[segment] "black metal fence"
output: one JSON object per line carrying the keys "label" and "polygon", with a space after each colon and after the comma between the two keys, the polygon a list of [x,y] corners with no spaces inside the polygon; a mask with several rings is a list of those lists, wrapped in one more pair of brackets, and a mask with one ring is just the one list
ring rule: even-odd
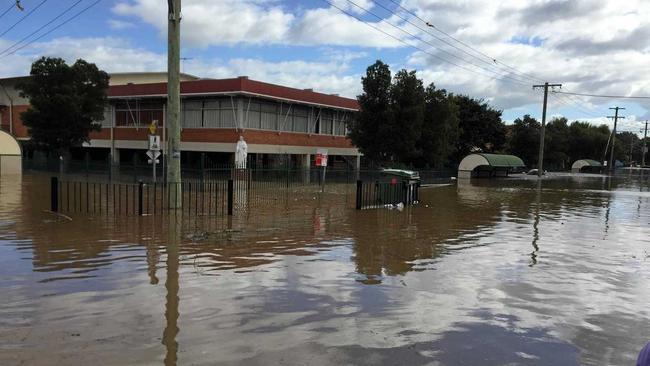
{"label": "black metal fence", "polygon": [[180,214],[207,216],[233,214],[234,190],[233,180],[223,181],[216,181],[182,182],[177,190],[170,184],[148,183],[140,182],[136,184],[111,182],[67,181],[52,177],[50,185],[51,211],[84,214],[115,215],[127,215],[140,216],[161,214],[173,205],[170,203],[181,201],[181,209],[174,211]]}
{"label": "black metal fence", "polygon": [[[67,161],[64,165],[58,161],[35,161],[31,159],[25,159],[23,166],[26,171],[49,172],[59,175],[62,179],[73,180],[89,180],[99,182],[107,181],[136,184],[141,181],[150,184],[154,183],[152,166],[144,164],[131,164],[125,163],[117,164],[95,161]],[[276,184],[282,181],[289,185],[320,185],[323,181],[327,184],[332,183],[354,184],[357,180],[370,181],[382,180],[382,169],[364,169],[356,170],[352,168],[330,167],[325,171],[319,168],[302,169],[295,166],[261,167],[252,166],[247,169],[250,173],[250,180],[254,182],[272,182]],[[183,180],[206,181],[235,179],[237,171],[231,164],[214,164],[201,169],[183,168],[182,172]],[[422,184],[430,184],[449,183],[456,170],[440,169],[418,169]],[[165,172],[162,165],[158,165],[155,181],[159,184],[165,182]]]}
{"label": "black metal fence", "polygon": [[402,205],[406,206],[415,204],[419,202],[419,195],[420,183],[403,181],[401,182],[366,182],[358,180],[356,186],[356,209],[360,210],[367,209],[384,207],[387,205]]}

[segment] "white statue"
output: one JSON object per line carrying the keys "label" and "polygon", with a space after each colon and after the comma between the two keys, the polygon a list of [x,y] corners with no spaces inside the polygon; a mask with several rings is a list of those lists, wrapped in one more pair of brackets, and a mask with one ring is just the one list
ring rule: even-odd
{"label": "white statue", "polygon": [[237,141],[235,156],[235,162],[236,168],[241,169],[246,169],[247,157],[248,149],[247,144],[244,140],[243,136],[240,136],[238,143]]}

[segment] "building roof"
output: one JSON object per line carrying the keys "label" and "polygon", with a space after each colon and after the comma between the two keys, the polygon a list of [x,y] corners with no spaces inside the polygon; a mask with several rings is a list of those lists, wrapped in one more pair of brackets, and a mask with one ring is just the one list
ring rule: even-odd
{"label": "building roof", "polygon": [[525,167],[523,160],[518,157],[513,155],[499,154],[493,154],[481,153],[477,154],[485,158],[488,162],[490,166],[497,167]]}
{"label": "building roof", "polygon": [[[153,83],[166,82],[168,75],[166,71],[164,72],[131,72],[109,73],[110,78],[109,85],[119,85],[136,84]],[[198,80],[201,78],[190,74],[180,73],[180,81]]]}
{"label": "building roof", "polygon": [[602,167],[602,164],[598,161],[590,159],[582,159],[575,161],[572,165],[572,170],[579,170],[585,167]]}
{"label": "building roof", "polygon": [[590,159],[581,159],[577,161],[573,164],[580,162],[583,166],[592,166],[599,167],[603,165],[598,161]]}
{"label": "building roof", "polygon": [[[230,79],[204,79],[188,81],[181,81],[181,96],[214,95],[246,95],[285,101],[350,110],[359,110],[357,100],[334,95],[315,92],[310,89],[299,89],[252,80],[245,77],[239,77]],[[140,97],[167,97],[167,82],[157,83],[122,85],[114,85],[109,87],[108,94],[109,98]]]}
{"label": "building roof", "polygon": [[495,154],[480,153],[478,154],[471,154],[465,157],[459,164],[459,171],[473,171],[476,167],[483,166],[489,166],[497,168],[521,168],[525,167],[524,162],[518,157],[513,155]]}

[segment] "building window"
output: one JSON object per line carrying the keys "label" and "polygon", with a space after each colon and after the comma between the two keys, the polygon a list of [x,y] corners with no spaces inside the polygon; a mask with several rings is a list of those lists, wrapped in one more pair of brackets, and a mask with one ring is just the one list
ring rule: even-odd
{"label": "building window", "polygon": [[159,102],[142,102],[137,100],[133,101],[127,100],[115,103],[115,126],[134,127],[142,127],[150,125],[153,121],[157,121],[160,126],[163,120],[163,105]]}
{"label": "building window", "polygon": [[244,105],[246,106],[244,116],[245,114],[245,127],[255,129],[262,129],[261,122],[261,104],[258,102],[253,102],[249,99],[248,103]]}
{"label": "building window", "polygon": [[320,133],[329,135],[333,134],[333,114],[331,110],[323,109],[322,111],[321,109],[320,129]]}
{"label": "building window", "polygon": [[261,102],[261,129],[270,130],[277,130],[278,116],[278,110],[279,105],[275,103],[271,102]]}
{"label": "building window", "polygon": [[184,101],[182,104],[182,111],[181,126],[191,128],[203,127],[203,101]]}
{"label": "building window", "polygon": [[298,106],[293,107],[293,131],[297,132],[308,133],[308,123],[309,109],[306,107]]}

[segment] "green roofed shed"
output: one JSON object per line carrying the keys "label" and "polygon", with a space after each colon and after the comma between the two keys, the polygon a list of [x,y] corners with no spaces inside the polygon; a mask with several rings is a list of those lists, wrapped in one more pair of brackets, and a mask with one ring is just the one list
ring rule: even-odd
{"label": "green roofed shed", "polygon": [[458,177],[460,178],[483,177],[506,176],[510,173],[522,171],[525,167],[524,162],[518,157],[513,155],[480,153],[478,154],[470,154],[463,159],[459,165]]}
{"label": "green roofed shed", "polygon": [[598,173],[602,171],[602,164],[598,161],[590,159],[580,159],[572,164],[572,172],[577,173]]}

